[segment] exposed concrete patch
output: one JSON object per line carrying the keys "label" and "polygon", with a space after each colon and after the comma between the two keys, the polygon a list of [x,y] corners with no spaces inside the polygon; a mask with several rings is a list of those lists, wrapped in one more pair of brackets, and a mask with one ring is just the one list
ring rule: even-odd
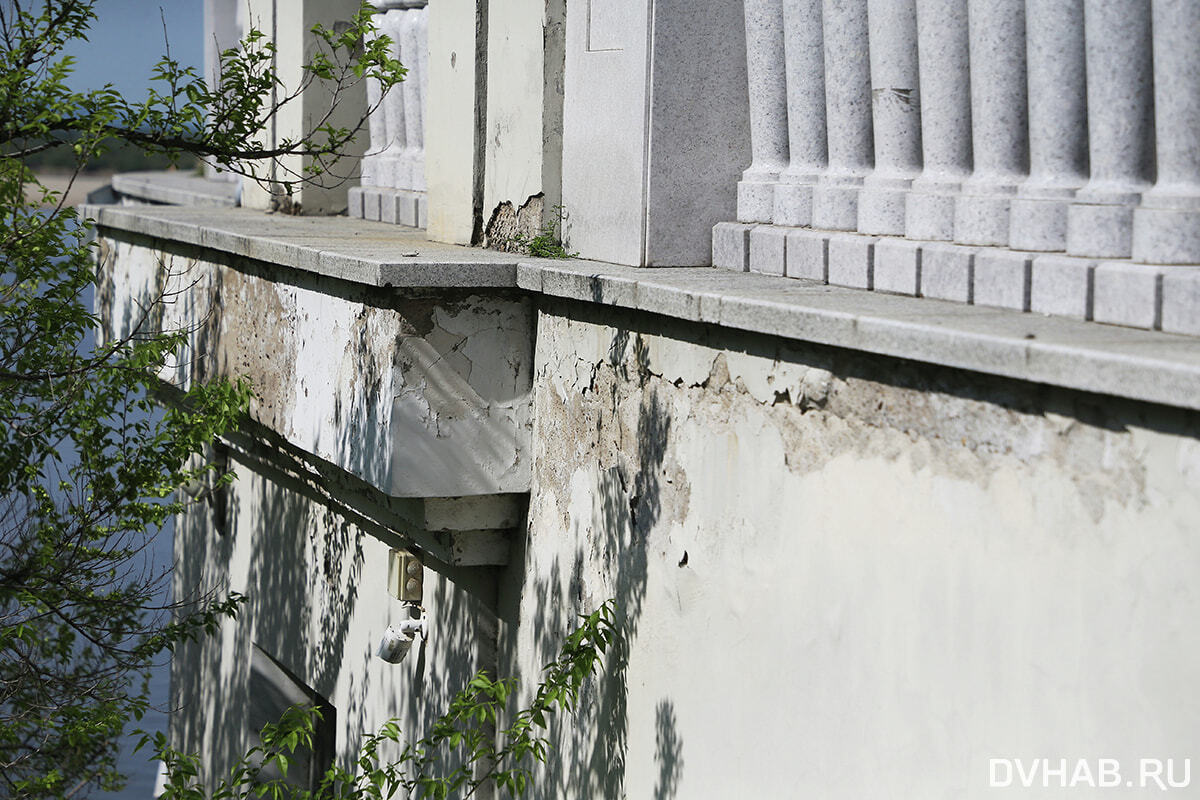
{"label": "exposed concrete patch", "polygon": [[544,210],[544,193],[539,193],[529,197],[518,209],[509,201],[503,201],[494,209],[485,229],[484,246],[491,249],[512,253],[525,253],[527,248],[519,242],[519,238],[527,240],[537,236],[542,227]]}
{"label": "exposed concrete patch", "polygon": [[[1102,518],[1108,505],[1129,506],[1144,502],[1145,472],[1135,439],[1124,425],[1107,420],[1080,395],[1048,396],[1051,406],[1067,401],[1070,415],[1032,408],[1028,399],[1009,404],[940,389],[933,371],[899,361],[891,384],[862,377],[871,371],[838,361],[832,354],[779,346],[772,356],[730,343],[685,340],[669,329],[636,331],[542,313],[541,336],[561,341],[550,362],[537,364],[534,383],[547,382],[562,405],[546,424],[561,427],[561,436],[535,436],[541,447],[564,441],[577,450],[585,445],[600,468],[627,464],[622,457],[637,442],[637,398],[654,397],[677,424],[694,421],[701,430],[737,429],[759,405],[782,444],[780,465],[799,475],[811,472],[844,455],[905,464],[907,469],[987,487],[998,470],[1016,468],[1030,472],[1051,463],[1076,486],[1077,501],[1094,522]],[[561,464],[572,459],[556,452],[545,463]],[[685,468],[679,468],[680,481],[687,482]]]}

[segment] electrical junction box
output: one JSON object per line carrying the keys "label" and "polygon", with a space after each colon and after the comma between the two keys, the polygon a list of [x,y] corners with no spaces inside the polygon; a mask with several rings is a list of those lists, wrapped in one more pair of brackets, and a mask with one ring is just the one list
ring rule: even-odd
{"label": "electrical junction box", "polygon": [[410,602],[420,605],[422,601],[423,587],[423,566],[417,557],[408,551],[392,549],[389,554],[389,568],[388,583],[389,593],[394,597],[404,602]]}

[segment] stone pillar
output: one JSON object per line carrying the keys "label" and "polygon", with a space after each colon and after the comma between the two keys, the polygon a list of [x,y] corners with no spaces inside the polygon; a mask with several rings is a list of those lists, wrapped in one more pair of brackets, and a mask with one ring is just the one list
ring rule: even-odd
{"label": "stone pillar", "polygon": [[[204,76],[210,87],[216,87],[219,81],[220,61],[220,54],[228,49],[237,47],[242,34],[237,0],[204,0],[203,10],[204,20]],[[205,160],[205,176],[211,179],[220,179],[234,182],[240,180],[240,176],[220,170],[212,161]]]}
{"label": "stone pillar", "polygon": [[744,222],[772,222],[775,186],[789,159],[783,11],[783,0],[745,0],[744,10],[746,31],[752,161],[738,185],[738,220]]}
{"label": "stone pillar", "polygon": [[1129,257],[1132,251],[1132,210],[1147,187],[1153,168],[1153,144],[1150,0],[1084,0],[1088,129],[1090,178],[1068,210],[1067,253],[1091,257]]}
{"label": "stone pillar", "polygon": [[[370,142],[362,161],[361,172],[361,185],[366,186],[380,186],[381,170],[381,154],[388,146],[386,116],[386,109],[383,105],[381,87],[377,79],[368,79],[366,86],[368,108],[372,109],[368,121],[369,136]],[[378,33],[383,33],[379,29],[383,21],[383,15],[379,14],[373,19]]]}
{"label": "stone pillar", "polygon": [[1200,4],[1194,0],[1153,0],[1153,46],[1155,129],[1157,162],[1156,183],[1144,196],[1141,207],[1134,212],[1132,254],[1135,261],[1160,264],[1200,264],[1200,149],[1197,145],[1200,134]]}
{"label": "stone pillar", "polygon": [[427,58],[426,37],[425,33],[427,20],[425,9],[414,9],[404,12],[403,37],[401,45],[401,61],[410,69],[403,84],[403,94],[405,137],[405,160],[407,168],[406,181],[395,185],[399,188],[421,191],[425,190],[424,163],[422,97],[420,76],[422,59]]}
{"label": "stone pillar", "polygon": [[425,116],[424,112],[429,96],[428,86],[429,68],[429,49],[428,44],[429,12],[426,6],[422,6],[422,10],[417,13],[418,40],[419,46],[414,65],[417,74],[413,87],[420,97],[419,106],[420,124],[416,127],[420,148],[417,161],[414,165],[414,188],[423,192],[427,190],[425,167]]}
{"label": "stone pillar", "polygon": [[859,197],[858,231],[871,234],[903,235],[905,231],[905,199],[912,180],[921,170],[921,105],[918,78],[918,38],[915,0],[869,0],[868,7],[874,143],[874,170],[866,177]]}
{"label": "stone pillar", "polygon": [[838,230],[856,230],[858,221],[858,196],[864,177],[873,165],[873,139],[871,109],[871,86],[867,0],[824,0],[822,20],[826,85],[826,105],[828,140],[828,170],[818,181],[813,194],[813,227]]}
{"label": "stone pillar", "polygon": [[779,225],[808,226],[812,221],[812,192],[814,183],[827,164],[827,152],[823,39],[821,25],[821,0],[783,0],[786,71],[789,162],[775,188],[773,221]]}
{"label": "stone pillar", "polygon": [[[384,100],[385,136],[386,145],[379,158],[380,166],[377,178],[380,186],[400,187],[407,180],[410,170],[406,156],[406,138],[405,101],[406,81],[393,86]],[[391,10],[382,16],[379,26],[381,32],[392,40],[391,55],[403,62],[404,10]]]}
{"label": "stone pillar", "polygon": [[1009,237],[1010,204],[1018,183],[1026,177],[1028,164],[1026,62],[1024,0],[969,0],[968,5],[972,126],[974,171],[964,183],[955,207],[954,238],[961,243],[983,245],[1007,245]]}
{"label": "stone pillar", "polygon": [[916,0],[922,128],[923,171],[914,181],[906,202],[906,236],[911,239],[949,241],[953,239],[955,202],[963,179],[970,175],[972,159],[967,0]]}
{"label": "stone pillar", "polygon": [[1061,251],[1066,249],[1068,208],[1076,190],[1086,182],[1088,158],[1087,151],[1087,119],[1083,0],[1026,0],[1027,54],[1028,63],[1030,176],[1020,187],[1013,201],[1009,245],[1015,249],[1042,251]]}

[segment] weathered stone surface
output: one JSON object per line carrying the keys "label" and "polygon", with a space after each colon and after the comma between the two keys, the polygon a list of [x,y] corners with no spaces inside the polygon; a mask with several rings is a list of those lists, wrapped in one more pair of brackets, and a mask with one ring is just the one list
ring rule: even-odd
{"label": "weathered stone surface", "polygon": [[830,234],[828,241],[828,282],[833,285],[857,288],[870,289],[873,285],[874,248],[877,238],[845,234]]}
{"label": "weathered stone surface", "polygon": [[1082,319],[1091,319],[1092,310],[1094,262],[1084,259],[1059,256],[1038,256],[1033,259],[1031,274],[1030,307],[1032,311]]}
{"label": "weathered stone surface", "polygon": [[926,297],[963,302],[971,302],[972,296],[974,259],[976,250],[945,244],[932,243],[922,248],[921,265],[921,294]]}
{"label": "weathered stone surface", "polygon": [[890,238],[881,240],[875,245],[873,282],[875,290],[913,296],[920,294],[922,251],[921,243]]}
{"label": "weathered stone surface", "polygon": [[808,230],[790,230],[786,247],[786,273],[788,277],[808,279],[824,283],[828,283],[828,235],[820,232]]}
{"label": "weathered stone surface", "polygon": [[1161,326],[1164,331],[1183,334],[1200,335],[1200,269],[1176,269],[1163,270],[1162,283],[1162,303]]}
{"label": "weathered stone surface", "polygon": [[781,227],[762,225],[750,231],[750,254],[749,267],[750,271],[774,275],[783,275],[785,271],[786,242],[789,229]]}
{"label": "weathered stone surface", "polygon": [[749,235],[754,226],[740,223],[718,223],[712,230],[712,262],[714,266],[741,272],[748,271],[750,262]]}
{"label": "weathered stone surface", "polygon": [[[377,290],[345,283],[338,292],[332,279],[315,276],[282,283],[265,267],[209,255],[161,250],[118,239],[106,239],[108,282],[105,311],[117,336],[125,333],[136,308],[159,291],[189,290],[194,303],[167,304],[159,326],[190,331],[205,342],[196,359],[182,360],[162,377],[182,387],[211,375],[245,375],[254,383],[250,417],[300,450],[325,460],[393,497],[443,497],[528,491],[528,392],[532,353],[533,311],[529,299],[448,292],[443,298],[392,296],[382,305]],[[160,263],[167,265],[166,286],[160,284]]]}
{"label": "weathered stone surface", "polygon": [[1095,321],[1152,329],[1160,327],[1163,269],[1149,266],[1124,262],[1105,262],[1097,265],[1094,274],[1094,290],[1093,317]]}
{"label": "weathered stone surface", "polygon": [[976,253],[974,261],[972,302],[977,305],[993,306],[1023,311],[1030,311],[1031,279],[1031,256],[1027,253],[981,250]]}

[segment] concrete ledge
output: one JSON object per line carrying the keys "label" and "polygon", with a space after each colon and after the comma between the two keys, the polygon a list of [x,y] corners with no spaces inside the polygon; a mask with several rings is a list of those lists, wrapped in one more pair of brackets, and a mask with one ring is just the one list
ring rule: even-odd
{"label": "concrete ledge", "polygon": [[111,186],[117,194],[152,202],[195,207],[233,207],[238,205],[240,183],[210,179],[186,173],[167,171],[144,171],[117,174],[112,177]]}
{"label": "concrete ledge", "polygon": [[272,214],[246,209],[199,209],[192,207],[145,207],[81,206],[80,215],[94,219],[99,227],[179,242],[368,285],[413,288],[514,288],[518,256],[486,250],[429,242],[421,230],[341,217],[307,217]]}
{"label": "concrete ledge", "polygon": [[347,218],[288,217],[241,209],[199,210],[192,208],[87,206],[82,211],[105,228],[183,242],[359,283],[399,288],[516,287],[546,296],[623,307],[694,321],[1100,394],[1200,410],[1200,338],[1107,325],[996,308],[842,288],[813,281],[712,268],[635,268],[590,261],[537,259],[425,241],[423,232]]}

